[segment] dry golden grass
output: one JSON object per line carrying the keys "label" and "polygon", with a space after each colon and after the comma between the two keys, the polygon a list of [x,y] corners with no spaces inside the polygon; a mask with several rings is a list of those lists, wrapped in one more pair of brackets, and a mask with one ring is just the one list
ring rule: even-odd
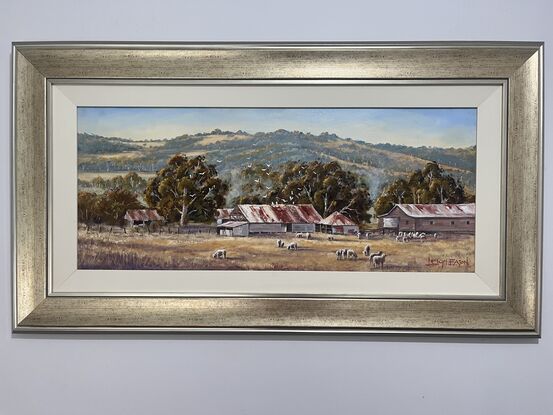
{"label": "dry golden grass", "polygon": [[[327,235],[316,233],[313,240],[297,239],[291,234],[279,237],[287,242],[296,241],[299,246],[298,252],[276,247],[277,236],[237,238],[204,234],[188,235],[164,234],[114,234],[90,232],[79,230],[78,254],[79,268],[106,269],[216,269],[330,271],[373,271],[373,267],[362,253],[364,247],[369,244],[372,252],[382,251],[387,254],[384,271],[415,271],[474,272],[474,236],[460,236],[449,239],[430,239],[425,242],[398,243],[390,236],[379,236],[378,239],[360,240],[351,236],[335,236],[336,240],[328,242]],[[358,260],[336,260],[335,251],[342,248],[354,249],[358,256]],[[223,248],[227,250],[227,260],[214,259],[210,256],[215,250]],[[436,264],[432,266],[427,265],[430,258]]]}

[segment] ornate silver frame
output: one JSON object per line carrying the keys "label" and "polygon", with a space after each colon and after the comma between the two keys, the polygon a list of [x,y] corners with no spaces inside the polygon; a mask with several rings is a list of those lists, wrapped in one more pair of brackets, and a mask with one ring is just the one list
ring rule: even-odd
{"label": "ornate silver frame", "polygon": [[[19,331],[239,332],[425,334],[521,336],[540,336],[542,209],[543,71],[543,44],[523,42],[497,43],[458,43],[403,43],[389,44],[347,43],[306,44],[294,43],[211,44],[171,43],[155,44],[117,43],[14,43],[13,48],[13,152],[12,219],[13,275],[13,330]],[[449,299],[242,297],[206,297],[130,296],[65,297],[49,295],[48,286],[48,116],[48,86],[52,80],[91,80],[230,80],[237,81],[406,80],[501,80],[506,82],[508,100],[505,226],[505,297],[499,300]]]}

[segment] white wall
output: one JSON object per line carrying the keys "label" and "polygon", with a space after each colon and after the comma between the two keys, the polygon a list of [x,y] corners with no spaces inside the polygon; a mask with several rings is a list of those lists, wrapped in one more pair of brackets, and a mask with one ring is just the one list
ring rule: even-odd
{"label": "white wall", "polygon": [[[344,413],[401,414],[548,414],[553,409],[553,283],[553,255],[545,255],[543,323],[543,337],[540,341],[385,338],[262,336],[186,336],[12,335],[10,325],[9,208],[10,42],[41,40],[59,41],[80,40],[373,40],[542,40],[546,42],[546,60],[553,44],[553,5],[549,0],[505,1],[496,0],[444,1],[328,1],[229,1],[55,1],[0,0],[0,230],[0,415],[27,414],[220,414]],[[546,145],[545,212],[552,210],[552,145]],[[552,219],[546,216],[544,251],[552,251]],[[553,97],[552,66],[546,61],[546,97]],[[552,131],[553,108],[551,99],[546,99],[546,132]]]}

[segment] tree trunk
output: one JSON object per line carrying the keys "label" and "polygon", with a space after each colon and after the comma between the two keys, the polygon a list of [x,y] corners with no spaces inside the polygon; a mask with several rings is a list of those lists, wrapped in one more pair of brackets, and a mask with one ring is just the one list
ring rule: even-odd
{"label": "tree trunk", "polygon": [[184,201],[182,205],[182,206],[180,222],[180,226],[184,226],[187,222],[188,218],[187,219],[188,213],[188,207]]}

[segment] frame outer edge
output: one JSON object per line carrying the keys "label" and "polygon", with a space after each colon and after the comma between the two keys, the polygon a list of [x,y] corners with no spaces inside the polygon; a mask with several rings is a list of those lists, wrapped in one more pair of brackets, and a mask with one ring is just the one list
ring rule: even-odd
{"label": "frame outer edge", "polygon": [[[485,69],[484,72],[465,72],[465,77],[475,76],[471,74],[484,73],[489,70],[491,75],[504,74],[512,80],[521,69],[538,52],[538,97],[530,97],[537,99],[538,124],[537,215],[538,231],[533,259],[535,272],[517,277],[522,288],[526,289],[526,299],[533,298],[533,319],[527,315],[529,304],[525,301],[510,303],[510,310],[505,309],[497,320],[513,321],[511,329],[504,327],[498,330],[466,329],[460,333],[497,336],[540,336],[542,254],[540,253],[543,233],[540,228],[543,216],[543,42],[420,42],[408,45],[407,43],[239,44],[240,43],[214,44],[214,43],[183,44],[183,43],[39,43],[34,42],[13,43],[12,96],[12,246],[13,263],[14,331],[322,332],[400,334],[405,332],[422,332],[423,334],[459,334],[455,327],[436,329],[431,323],[425,326],[424,321],[439,317],[428,315],[399,329],[368,327],[303,327],[299,324],[296,327],[246,326],[241,327],[214,325],[210,327],[178,326],[111,326],[90,314],[87,325],[63,325],[64,313],[62,308],[53,307],[50,301],[43,301],[46,298],[46,112],[45,76],[55,77],[56,61],[65,55],[59,51],[65,49],[79,49],[75,59],[84,59],[88,49],[200,50],[203,45],[211,50],[235,50],[235,48],[254,50],[261,49],[295,48],[299,54],[302,48],[308,49],[327,48],[339,51],[340,46],[351,49],[474,49],[473,57],[481,56],[480,48],[503,49],[506,55],[496,60],[501,69]],[[81,74],[94,73],[95,64],[92,59],[84,63],[84,67],[91,68]],[[22,166],[40,167],[31,174],[21,175]],[[132,67],[133,78],[140,78],[140,66]],[[24,192],[22,197],[19,191],[30,184],[32,196]],[[49,318],[37,309],[51,308]],[[449,76],[462,76],[463,68]],[[66,71],[61,77],[67,76],[71,78],[76,76]],[[383,71],[377,71],[377,77],[385,78]],[[20,220],[30,214],[30,223]],[[419,78],[429,74],[428,70],[423,70]],[[37,206],[44,206],[44,212],[37,212]],[[488,59],[486,68],[494,68]],[[219,75],[225,72],[220,67],[216,72]],[[340,72],[340,77],[347,76],[347,72]],[[21,238],[25,235],[30,236],[29,241]],[[519,69],[511,72],[517,64]],[[530,287],[528,277],[534,285]],[[125,50],[118,51],[124,56]],[[493,319],[486,324],[493,324]]]}

